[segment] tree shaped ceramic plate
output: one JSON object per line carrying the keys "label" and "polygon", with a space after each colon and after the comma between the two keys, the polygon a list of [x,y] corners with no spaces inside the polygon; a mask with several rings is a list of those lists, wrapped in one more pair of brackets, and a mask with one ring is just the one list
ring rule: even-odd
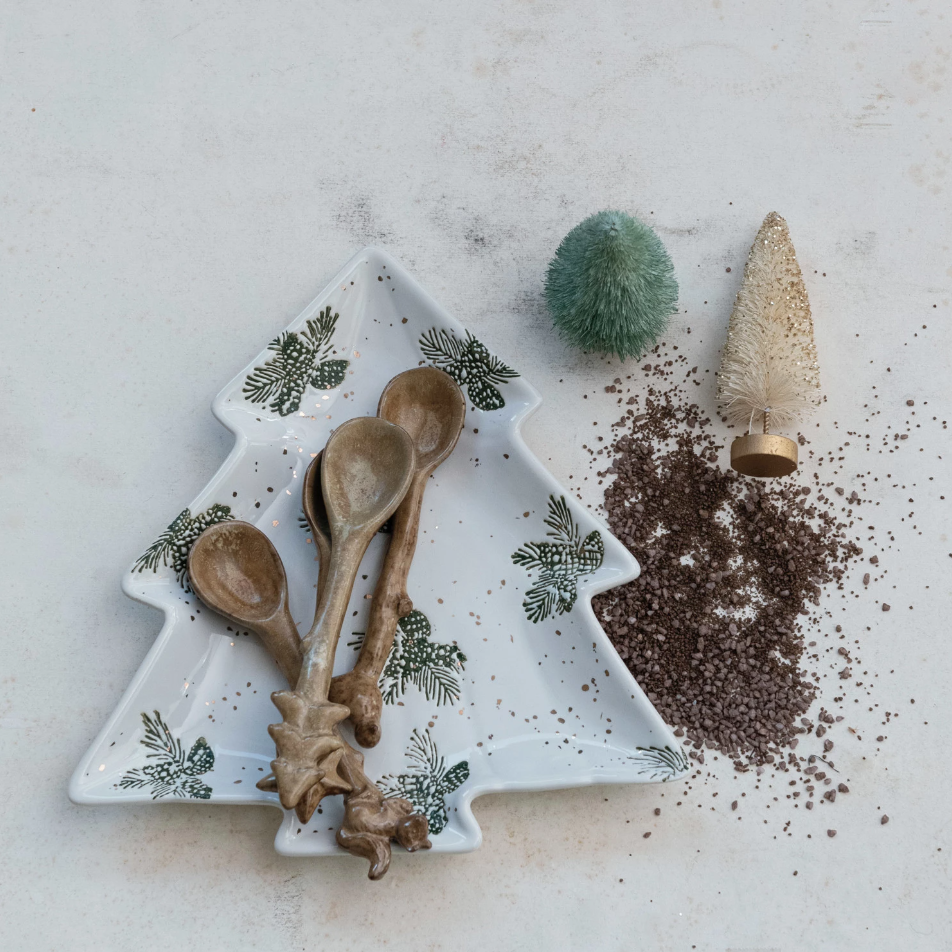
{"label": "tree shaped ceramic plate", "polygon": [[[255,638],[204,607],[190,590],[185,568],[188,548],[205,526],[230,518],[252,522],[270,537],[287,567],[292,614],[303,632],[312,620],[318,569],[315,546],[303,518],[300,495],[305,469],[335,427],[354,416],[374,414],[382,387],[398,372],[430,362],[454,376],[468,398],[465,430],[454,453],[432,476],[424,501],[418,548],[407,586],[415,609],[402,620],[381,684],[385,699],[382,742],[366,754],[366,770],[388,794],[405,796],[429,816],[434,852],[476,849],[482,838],[470,807],[475,796],[493,791],[550,789],[597,783],[668,781],[687,771],[684,753],[608,642],[592,611],[591,596],[637,577],[638,564],[601,522],[577,506],[528,450],[519,427],[540,403],[540,396],[508,361],[496,355],[438,306],[389,255],[369,248],[350,261],[326,290],[214,399],[213,412],[236,436],[234,450],[200,495],[158,535],[123,579],[125,593],[166,613],[164,626],[127,692],[71,778],[70,797],[80,804],[197,800],[223,804],[270,803],[280,810],[277,795],[256,789],[275,753],[266,727],[280,719],[269,695],[284,686],[279,671]],[[343,812],[338,798],[329,798],[306,827],[286,812],[275,843],[281,854],[315,855],[341,852],[333,839]],[[335,673],[353,666],[387,539],[382,532],[373,542],[360,570],[339,648]]]}

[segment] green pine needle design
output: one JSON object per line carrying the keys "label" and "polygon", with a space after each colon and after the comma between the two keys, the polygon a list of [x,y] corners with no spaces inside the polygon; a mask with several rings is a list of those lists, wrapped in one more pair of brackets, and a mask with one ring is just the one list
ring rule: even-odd
{"label": "green pine needle design", "polygon": [[348,360],[327,360],[339,315],[328,306],[315,318],[308,319],[303,330],[299,332],[285,331],[267,346],[276,355],[253,370],[246,378],[243,392],[251,403],[268,404],[268,409],[283,416],[296,412],[308,385],[320,390],[329,390],[343,383],[349,364]]}
{"label": "green pine needle design", "polygon": [[178,582],[187,593],[191,591],[187,578],[187,559],[191,547],[200,534],[209,526],[232,519],[231,509],[228,505],[214,504],[209,508],[193,517],[189,508],[184,509],[136,561],[131,571],[140,573],[147,568],[157,573],[160,563],[164,566],[171,564]]}
{"label": "green pine needle design", "polygon": [[[399,620],[394,643],[379,682],[384,703],[392,704],[405,695],[408,685],[417,688],[428,700],[438,705],[454,703],[459,700],[461,688],[457,672],[463,671],[466,657],[456,645],[430,642],[431,624],[422,612],[415,610]],[[353,640],[347,644],[358,651],[363,643],[364,633],[355,632]]]}
{"label": "green pine needle design", "polygon": [[385,797],[401,797],[410,801],[416,809],[427,815],[430,834],[437,835],[444,829],[449,818],[444,799],[461,786],[469,778],[469,766],[467,761],[462,761],[447,769],[445,758],[439,755],[428,728],[422,734],[414,728],[406,755],[410,765],[406,773],[395,775],[387,775],[377,782]]}
{"label": "green pine needle design", "polygon": [[556,540],[552,542],[529,542],[511,555],[513,563],[524,567],[530,574],[534,571],[540,572],[534,585],[527,590],[523,606],[530,621],[536,623],[552,615],[566,613],[572,609],[577,598],[577,582],[580,577],[593,573],[603,564],[604,544],[599,532],[594,530],[582,540],[578,527],[574,523],[564,496],[557,499],[552,495],[549,500],[549,515],[543,522],[550,528],[546,534]]}
{"label": "green pine needle design", "polygon": [[690,765],[682,749],[674,750],[667,745],[663,748],[652,746],[647,748],[637,747],[638,754],[629,756],[630,760],[637,761],[639,774],[648,774],[650,779],[665,782],[672,779],[688,770]]}
{"label": "green pine needle design", "polygon": [[213,769],[215,760],[214,753],[203,736],[198,739],[186,756],[181,740],[174,737],[158,711],[153,711],[154,718],[143,712],[141,716],[145,727],[145,736],[140,742],[149,752],[145,756],[156,761],[142,768],[136,768],[127,772],[118,785],[125,789],[139,789],[151,786],[152,799],[156,800],[170,794],[180,798],[211,799],[212,788],[198,778]]}
{"label": "green pine needle design", "polygon": [[494,384],[503,384],[520,375],[496,357],[467,330],[465,339],[461,341],[450,331],[434,328],[421,336],[419,343],[422,353],[431,363],[451,376],[463,388],[474,406],[485,411],[501,409],[506,405],[501,393]]}

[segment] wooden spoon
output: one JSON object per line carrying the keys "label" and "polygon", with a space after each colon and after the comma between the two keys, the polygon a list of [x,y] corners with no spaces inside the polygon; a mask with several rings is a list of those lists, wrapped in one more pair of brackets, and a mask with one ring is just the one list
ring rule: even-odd
{"label": "wooden spoon", "polygon": [[[331,549],[331,531],[323,496],[321,477],[321,465],[323,450],[316,454],[306,472],[303,488],[303,506],[306,518],[318,551],[319,569],[317,588],[317,599],[318,605],[325,585],[329,568]],[[290,682],[295,683],[296,678]]]}
{"label": "wooden spoon", "polygon": [[356,739],[361,746],[369,748],[380,742],[382,698],[378,683],[393,644],[398,620],[411,612],[414,606],[406,591],[407,578],[416,547],[423,496],[429,476],[450,454],[457,444],[465,418],[465,399],[457,383],[447,373],[432,367],[423,367],[404,372],[393,378],[381,394],[377,416],[400,426],[409,433],[414,445],[416,462],[410,486],[394,517],[391,543],[375,589],[366,631],[358,660],[352,671],[334,679],[330,692],[330,699],[349,708]]}
{"label": "wooden spoon", "polygon": [[313,625],[302,644],[304,655],[295,689],[276,692],[271,696],[284,721],[268,728],[278,751],[272,766],[282,804],[290,810],[305,796],[312,811],[326,794],[351,791],[352,785],[337,770],[344,749],[336,725],[349,715],[348,707],[327,701],[338,638],[360,562],[375,532],[392,514],[405,496],[414,472],[415,455],[413,441],[401,427],[380,418],[367,417],[350,420],[335,431],[324,448],[321,466],[321,482],[331,539],[331,551],[326,583],[322,589]]}
{"label": "wooden spoon", "polygon": [[229,521],[211,526],[204,531],[192,547],[188,557],[189,578],[198,597],[209,607],[231,621],[256,633],[290,682],[297,681],[302,659],[302,651],[297,629],[289,612],[287,579],[280,557],[268,538],[254,526],[240,521]]}

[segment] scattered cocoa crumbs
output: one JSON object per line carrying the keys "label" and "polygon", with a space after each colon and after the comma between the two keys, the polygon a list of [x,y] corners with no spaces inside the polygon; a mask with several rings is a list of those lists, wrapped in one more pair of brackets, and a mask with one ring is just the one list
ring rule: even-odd
{"label": "scattered cocoa crumbs", "polygon": [[[636,581],[595,598],[593,606],[614,645],[695,763],[682,795],[730,781],[713,761],[722,758],[746,775],[729,779],[747,789],[729,806],[742,820],[741,802],[769,811],[785,802],[792,815],[772,837],[789,836],[795,811],[816,830],[834,807],[836,795],[848,793],[849,767],[878,755],[863,745],[862,721],[871,736],[876,731],[867,714],[886,726],[901,715],[881,709],[872,696],[879,676],[862,657],[863,627],[849,609],[854,600],[869,599],[866,610],[891,611],[883,596],[903,599],[880,562],[887,551],[899,552],[898,532],[923,536],[913,504],[947,499],[937,491],[939,476],[906,485],[889,464],[893,454],[923,451],[924,427],[946,430],[949,422],[933,414],[927,400],[909,401],[904,434],[881,422],[876,385],[854,430],[828,419],[819,444],[799,432],[800,470],[789,479],[750,481],[726,469],[727,443],[734,434],[714,426],[702,407],[713,403],[713,372],[692,366],[682,349],[661,344],[627,378],[616,377],[605,397],[624,415],[589,451],[599,486],[605,486],[604,512],[612,530],[639,560],[643,575]],[[909,509],[890,526],[879,506],[884,492],[908,494]],[[843,759],[837,767],[825,733],[843,722],[836,746]],[[823,698],[836,714],[816,704],[822,683],[831,696]],[[873,547],[860,565],[861,545]],[[835,609],[849,614],[833,624]]]}
{"label": "scattered cocoa crumbs", "polygon": [[705,747],[727,753],[741,770],[783,759],[782,749],[810,729],[800,721],[814,699],[817,686],[800,665],[806,650],[802,627],[826,584],[840,584],[847,564],[862,553],[831,512],[813,501],[810,488],[779,481],[755,481],[718,467],[718,450],[711,419],[662,371],[642,394],[635,393],[635,405],[615,426],[609,467],[598,476],[614,475],[605,492],[604,506],[611,530],[637,557],[643,569],[638,580],[595,597],[595,610],[620,655],[667,722],[682,729],[697,752]]}
{"label": "scattered cocoa crumbs", "polygon": [[835,829],[828,829],[827,832],[828,837],[832,838],[836,836],[837,832]]}
{"label": "scattered cocoa crumbs", "polygon": [[880,820],[881,825],[886,825],[889,821],[889,819],[888,815],[884,814],[883,815]]}

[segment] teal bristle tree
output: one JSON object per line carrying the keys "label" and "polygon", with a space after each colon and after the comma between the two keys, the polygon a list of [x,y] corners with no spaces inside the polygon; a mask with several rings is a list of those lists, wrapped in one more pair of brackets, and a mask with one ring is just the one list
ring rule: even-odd
{"label": "teal bristle tree", "polygon": [[555,324],[564,340],[584,350],[615,354],[621,359],[641,356],[655,344],[668,325],[670,317],[677,309],[678,287],[672,262],[662,242],[652,228],[624,212],[602,211],[584,220],[564,238],[548,268],[545,289],[545,298]]}

